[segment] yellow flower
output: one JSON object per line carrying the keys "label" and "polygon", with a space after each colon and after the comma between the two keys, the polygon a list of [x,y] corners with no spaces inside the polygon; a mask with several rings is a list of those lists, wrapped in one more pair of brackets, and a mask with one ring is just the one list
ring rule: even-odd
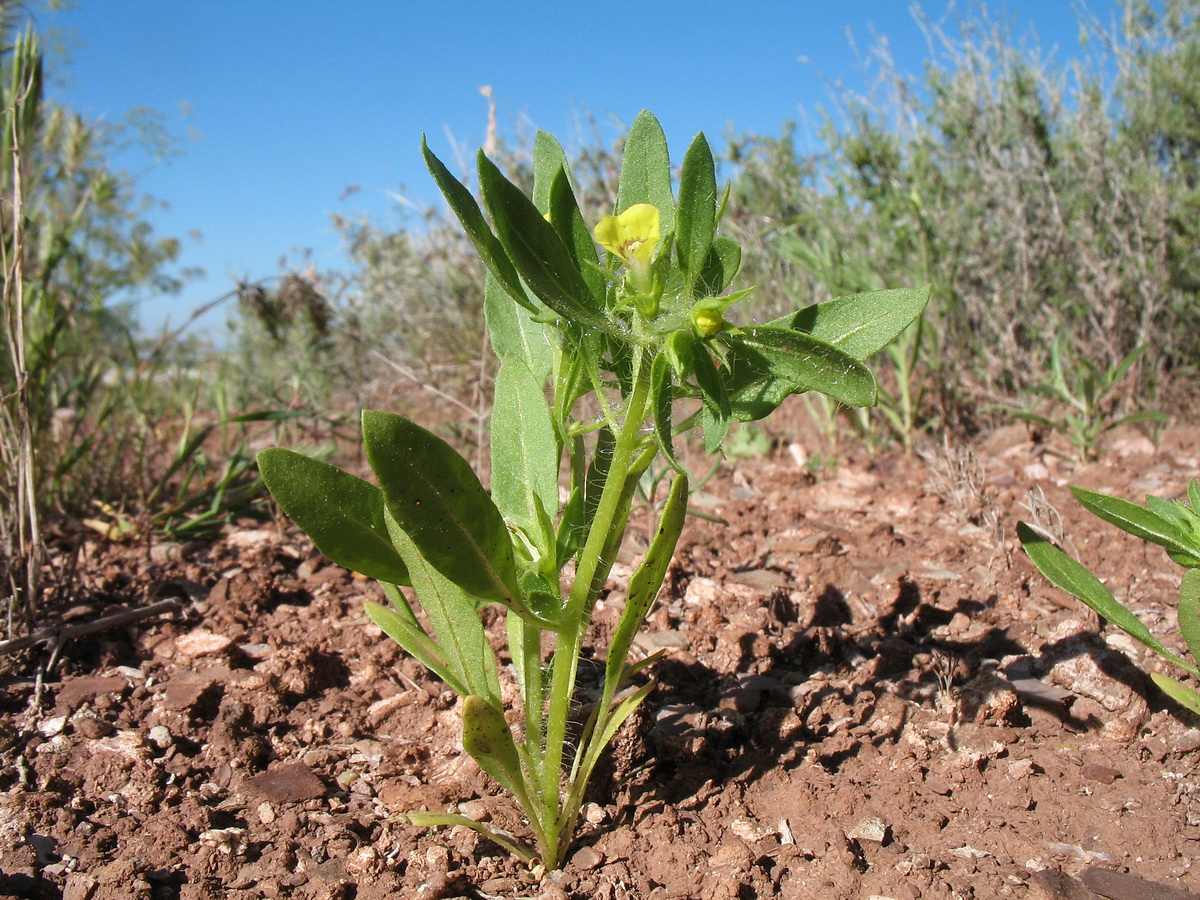
{"label": "yellow flower", "polygon": [[660,240],[660,212],[654,205],[644,203],[631,206],[617,216],[604,216],[595,228],[595,239],[607,250],[618,256],[626,265],[634,283],[634,288],[640,293],[647,293],[651,290],[650,263],[655,250]]}

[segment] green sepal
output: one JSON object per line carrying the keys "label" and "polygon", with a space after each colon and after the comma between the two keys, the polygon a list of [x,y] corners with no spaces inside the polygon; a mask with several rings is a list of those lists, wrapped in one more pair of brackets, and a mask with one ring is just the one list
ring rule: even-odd
{"label": "green sepal", "polygon": [[467,189],[428,148],[424,135],[422,135],[422,153],[428,169],[490,273],[516,302],[532,312],[539,312],[525,292],[513,263],[507,255],[500,241],[488,225],[475,199]]}
{"label": "green sepal", "polygon": [[675,205],[671,184],[671,168],[666,138],[659,121],[650,113],[644,109],[633,122],[626,136],[619,179],[616,212],[620,213],[639,203],[649,203],[660,211],[660,233],[665,236],[673,232]]}
{"label": "green sepal", "polygon": [[280,507],[312,540],[317,549],[334,563],[383,582],[407,585],[411,583],[407,567],[391,543],[384,517],[385,499],[381,489],[335,466],[286,449],[272,448],[258,452],[257,463],[264,482]]}
{"label": "green sepal", "polygon": [[1039,570],[1051,583],[1076,597],[1109,622],[1115,625],[1160,655],[1197,675],[1200,671],[1167,649],[1136,616],[1114,598],[1109,590],[1085,567],[1053,544],[1024,522],[1020,522],[1016,528],[1024,550]]}
{"label": "green sepal", "polygon": [[362,429],[367,458],[381,485],[388,509],[401,530],[410,538],[423,559],[447,579],[479,599],[512,605],[519,602],[512,542],[503,518],[468,462],[446,442],[402,416],[376,411],[363,411]]}
{"label": "green sepal", "polygon": [[710,146],[701,132],[695,138],[684,156],[680,179],[679,197],[675,222],[675,240],[678,264],[684,274],[686,287],[689,292],[699,277],[712,248],[716,227],[716,190],[715,167]]}
{"label": "green sepal", "polygon": [[535,295],[550,309],[576,326],[607,331],[612,327],[600,310],[571,253],[552,224],[547,221],[521,189],[507,179],[493,162],[480,152],[478,156],[478,171],[482,193],[498,238],[519,274]]}

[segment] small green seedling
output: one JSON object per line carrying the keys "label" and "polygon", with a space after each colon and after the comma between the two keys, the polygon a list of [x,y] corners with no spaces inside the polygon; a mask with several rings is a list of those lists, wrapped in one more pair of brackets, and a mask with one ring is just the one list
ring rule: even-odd
{"label": "small green seedling", "polygon": [[[1200,483],[1193,479],[1188,486],[1188,502],[1174,501],[1148,495],[1145,508],[1123,499],[1077,487],[1071,487],[1076,499],[1093,514],[1131,534],[1164,547],[1172,560],[1185,568],[1180,587],[1178,625],[1193,661],[1187,661],[1165,647],[1131,611],[1115,599],[1110,591],[1086,568],[1025,523],[1018,523],[1018,534],[1026,553],[1049,581],[1081,600],[1101,616],[1195,678],[1200,678],[1200,670],[1194,662],[1200,660]],[[1155,684],[1175,701],[1195,713],[1200,715],[1200,692],[1176,679],[1154,671],[1150,676]]]}
{"label": "small green seedling", "polygon": [[[534,867],[559,868],[571,843],[588,782],[605,747],[654,687],[645,674],[655,657],[629,662],[633,639],[656,601],[687,513],[690,476],[676,449],[683,434],[698,428],[707,453],[718,452],[733,423],[762,419],[793,393],[818,390],[849,406],[870,405],[876,398],[875,378],[863,362],[921,315],[928,290],[884,291],[833,300],[764,324],[734,325],[728,311],[751,291],[728,291],[742,259],[739,245],[717,233],[723,208],[708,142],[698,134],[683,158],[676,200],[667,143],[657,119],[643,111],[628,132],[614,213],[589,228],[577,202],[565,153],[551,136],[539,132],[535,145],[535,185],[531,199],[480,152],[477,162],[483,208],[425,145],[426,164],[486,265],[485,308],[491,343],[499,359],[492,416],[490,492],[463,458],[440,438],[402,416],[369,410],[362,415],[363,441],[378,486],[287,449],[260,452],[260,470],[275,499],[330,559],[379,581],[391,605],[366,604],[373,621],[462,698],[463,748],[522,806],[531,835],[522,838],[458,815],[432,811],[408,815],[414,825],[465,825],[504,846]],[[660,459],[673,474],[644,557],[630,578],[623,613],[607,647],[595,648],[604,661],[602,694],[584,723],[571,721],[577,674],[591,615],[621,546],[642,476]],[[511,669],[501,667],[481,623],[481,608],[498,605],[503,610]],[[500,680],[513,677],[518,708],[506,708]]]}
{"label": "small green seedling", "polygon": [[1111,396],[1149,345],[1143,345],[1133,350],[1118,363],[1103,370],[1093,361],[1072,351],[1066,340],[1060,336],[1051,347],[1050,378],[1032,385],[1031,392],[1050,399],[1058,408],[1058,413],[1045,414],[1026,408],[1006,407],[1018,418],[1037,423],[1062,433],[1075,450],[1081,463],[1096,459],[1101,437],[1121,426],[1142,423],[1163,424],[1168,420],[1166,415],[1157,410],[1144,410],[1122,415],[1115,414]]}

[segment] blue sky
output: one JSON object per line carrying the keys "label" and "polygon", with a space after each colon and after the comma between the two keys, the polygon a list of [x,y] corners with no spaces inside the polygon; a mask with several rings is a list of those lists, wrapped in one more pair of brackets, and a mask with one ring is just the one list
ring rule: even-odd
{"label": "blue sky", "polygon": [[[229,290],[232,276],[253,279],[277,274],[279,257],[309,248],[320,267],[344,265],[329,214],[369,214],[385,225],[399,224],[398,194],[422,205],[439,199],[418,155],[423,131],[435,151],[457,171],[456,144],[469,157],[485,138],[487,103],[478,88],[493,87],[501,132],[511,137],[522,127],[550,130],[568,145],[586,140],[582,114],[591,113],[609,140],[645,106],[662,120],[676,159],[701,129],[719,149],[726,130],[774,135],[786,119],[813,122],[818,107],[830,104],[832,83],[861,84],[859,60],[878,35],[886,35],[900,68],[918,73],[930,49],[905,0],[770,0],[732,4],[698,0],[604,3],[360,0],[345,3],[311,0],[80,0],[73,10],[39,16],[39,25],[67,31],[70,79],[54,88],[57,97],[90,117],[117,121],[132,107],[154,107],[181,141],[184,154],[143,171],[144,161],[131,156],[120,163],[140,173],[141,189],[170,205],[150,216],[158,232],[185,239],[180,264],[207,272],[177,296],[144,298],[138,307],[145,326],[182,322],[194,307]],[[1079,27],[1073,4],[1065,0],[988,0],[988,14],[1037,39],[1061,61],[1078,52]],[[1113,15],[1116,0],[1090,0],[1089,10],[1105,20]],[[924,11],[935,23],[948,13],[946,0],[928,0]]]}

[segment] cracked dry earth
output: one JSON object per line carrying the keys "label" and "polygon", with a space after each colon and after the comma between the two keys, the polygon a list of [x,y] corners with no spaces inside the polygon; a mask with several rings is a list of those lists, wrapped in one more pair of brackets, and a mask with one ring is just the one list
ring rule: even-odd
{"label": "cracked dry earth", "polygon": [[[520,832],[519,814],[460,749],[455,699],[364,619],[360,603],[377,589],[322,560],[299,533],[272,525],[240,530],[213,544],[86,548],[84,590],[54,615],[65,627],[166,598],[182,598],[179,610],[69,642],[40,687],[31,675],[50,653],[44,646],[3,659],[0,790],[0,896],[71,900],[253,898],[748,898],[1174,900],[1200,894],[1200,729],[1152,688],[1143,672],[1157,661],[1036,575],[1014,540],[1031,488],[1058,510],[1079,554],[1173,647],[1178,576],[1162,554],[1083,513],[1068,496],[1068,482],[1139,499],[1146,492],[1177,496],[1200,470],[1200,431],[1168,430],[1158,448],[1133,432],[1114,440],[1099,462],[1081,469],[1053,442],[1039,443],[1020,426],[995,433],[968,452],[848,457],[818,469],[801,467],[799,446],[725,464],[696,500],[727,526],[696,519],[689,525],[639,651],[667,651],[652,670],[659,687],[621,733],[590,794],[584,829],[565,869],[538,881],[496,847],[464,829],[437,833],[411,828],[399,818],[408,809],[458,809]],[[596,613],[598,635],[614,626],[639,548],[635,534]]]}

